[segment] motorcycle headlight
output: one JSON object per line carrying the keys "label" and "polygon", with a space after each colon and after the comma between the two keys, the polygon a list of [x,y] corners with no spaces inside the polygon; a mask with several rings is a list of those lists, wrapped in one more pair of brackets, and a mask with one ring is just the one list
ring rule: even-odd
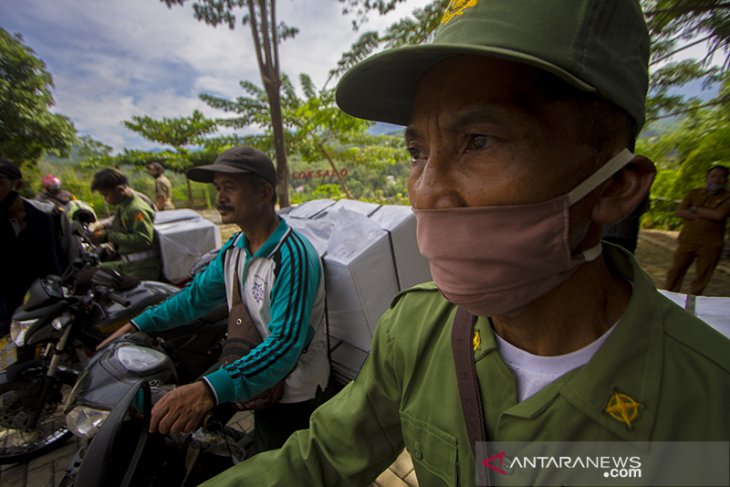
{"label": "motorcycle headlight", "polygon": [[102,425],[112,411],[88,406],[78,405],[66,414],[66,423],[70,431],[76,436],[81,438],[90,439],[100,430]]}
{"label": "motorcycle headlight", "polygon": [[29,320],[22,320],[17,321],[13,320],[11,323],[10,334],[11,332],[11,337],[16,346],[20,347],[24,346],[25,342],[26,335],[29,329],[33,327],[38,321],[38,319],[31,319]]}
{"label": "motorcycle headlight", "polygon": [[167,360],[167,356],[159,351],[148,348],[132,345],[118,348],[115,353],[116,357],[123,366],[128,370],[134,372],[145,372],[161,365]]}

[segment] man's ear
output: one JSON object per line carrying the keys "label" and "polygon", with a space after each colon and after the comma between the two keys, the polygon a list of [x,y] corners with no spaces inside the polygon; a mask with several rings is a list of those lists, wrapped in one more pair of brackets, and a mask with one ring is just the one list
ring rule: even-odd
{"label": "man's ear", "polygon": [[13,191],[20,192],[24,185],[24,180],[22,179],[17,179],[13,185]]}
{"label": "man's ear", "polygon": [[275,189],[270,183],[266,183],[262,185],[261,184],[262,192],[262,201],[263,201],[268,204],[272,201],[273,196]]}
{"label": "man's ear", "polygon": [[618,172],[606,183],[603,191],[593,207],[591,215],[593,221],[602,225],[609,225],[617,223],[628,217],[644,200],[648,194],[656,174],[656,169],[652,161],[643,156],[638,155]]}

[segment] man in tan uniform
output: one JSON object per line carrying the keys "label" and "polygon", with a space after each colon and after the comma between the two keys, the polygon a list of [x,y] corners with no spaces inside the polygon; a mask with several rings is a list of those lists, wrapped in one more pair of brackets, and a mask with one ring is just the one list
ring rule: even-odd
{"label": "man in tan uniform", "polygon": [[723,166],[713,166],[707,173],[705,188],[699,188],[689,191],[685,196],[676,212],[685,222],[678,238],[678,247],[675,253],[672,266],[667,275],[666,288],[671,291],[680,291],[685,273],[696,258],[696,276],[690,285],[689,294],[700,295],[704,292],[721,257],[724,244],[725,223],[730,213],[730,193],[725,189],[728,177],[728,168]]}
{"label": "man in tan uniform", "polygon": [[162,165],[156,162],[152,162],[147,167],[149,174],[155,178],[155,205],[159,211],[173,209],[175,208],[171,200],[171,192],[172,190],[170,181],[164,174],[164,169]]}

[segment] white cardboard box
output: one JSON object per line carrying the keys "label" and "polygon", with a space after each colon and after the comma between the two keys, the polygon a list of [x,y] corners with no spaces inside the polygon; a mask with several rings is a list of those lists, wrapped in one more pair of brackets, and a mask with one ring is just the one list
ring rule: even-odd
{"label": "white cardboard box", "polygon": [[[430,280],[427,261],[418,254],[415,236],[415,217],[408,207],[394,207],[350,200],[340,200],[336,204],[325,206],[320,203],[308,202],[313,208],[304,208],[297,212],[291,211],[283,216],[292,227],[310,239],[324,261],[327,296],[328,316],[331,336],[352,347],[367,352],[379,318],[388,307],[397,292],[415,283]],[[296,215],[312,215],[312,218],[296,218]],[[413,252],[420,258],[413,258]]]}
{"label": "white cardboard box", "polygon": [[416,220],[411,208],[407,206],[397,205],[383,205],[369,217],[378,223],[381,227],[390,232],[390,241],[395,261],[398,280],[400,290],[406,289],[420,283],[432,280],[427,259],[419,253],[416,237]]}
{"label": "white cardboard box", "polygon": [[161,257],[163,278],[176,285],[190,278],[190,270],[197,259],[204,254],[221,246],[221,236],[218,226],[207,220],[194,211],[186,209],[170,210],[157,212],[155,216],[155,229],[157,236]]}
{"label": "white cardboard box", "polygon": [[660,290],[661,293],[676,304],[694,314],[713,328],[730,339],[730,298],[724,297],[690,296],[686,294],[673,292],[665,290]]}

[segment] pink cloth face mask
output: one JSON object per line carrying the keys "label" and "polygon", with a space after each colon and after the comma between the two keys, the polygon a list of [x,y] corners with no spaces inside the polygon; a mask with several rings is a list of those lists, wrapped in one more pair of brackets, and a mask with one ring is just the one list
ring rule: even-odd
{"label": "pink cloth face mask", "polygon": [[631,161],[635,155],[625,149],[568,193],[548,201],[523,205],[451,208],[427,210],[414,209],[417,221],[417,239],[420,251],[428,260],[433,279],[446,299],[479,316],[516,315],[528,304],[564,282],[584,263],[596,259],[601,253],[601,244],[573,256],[569,241],[569,208]]}

